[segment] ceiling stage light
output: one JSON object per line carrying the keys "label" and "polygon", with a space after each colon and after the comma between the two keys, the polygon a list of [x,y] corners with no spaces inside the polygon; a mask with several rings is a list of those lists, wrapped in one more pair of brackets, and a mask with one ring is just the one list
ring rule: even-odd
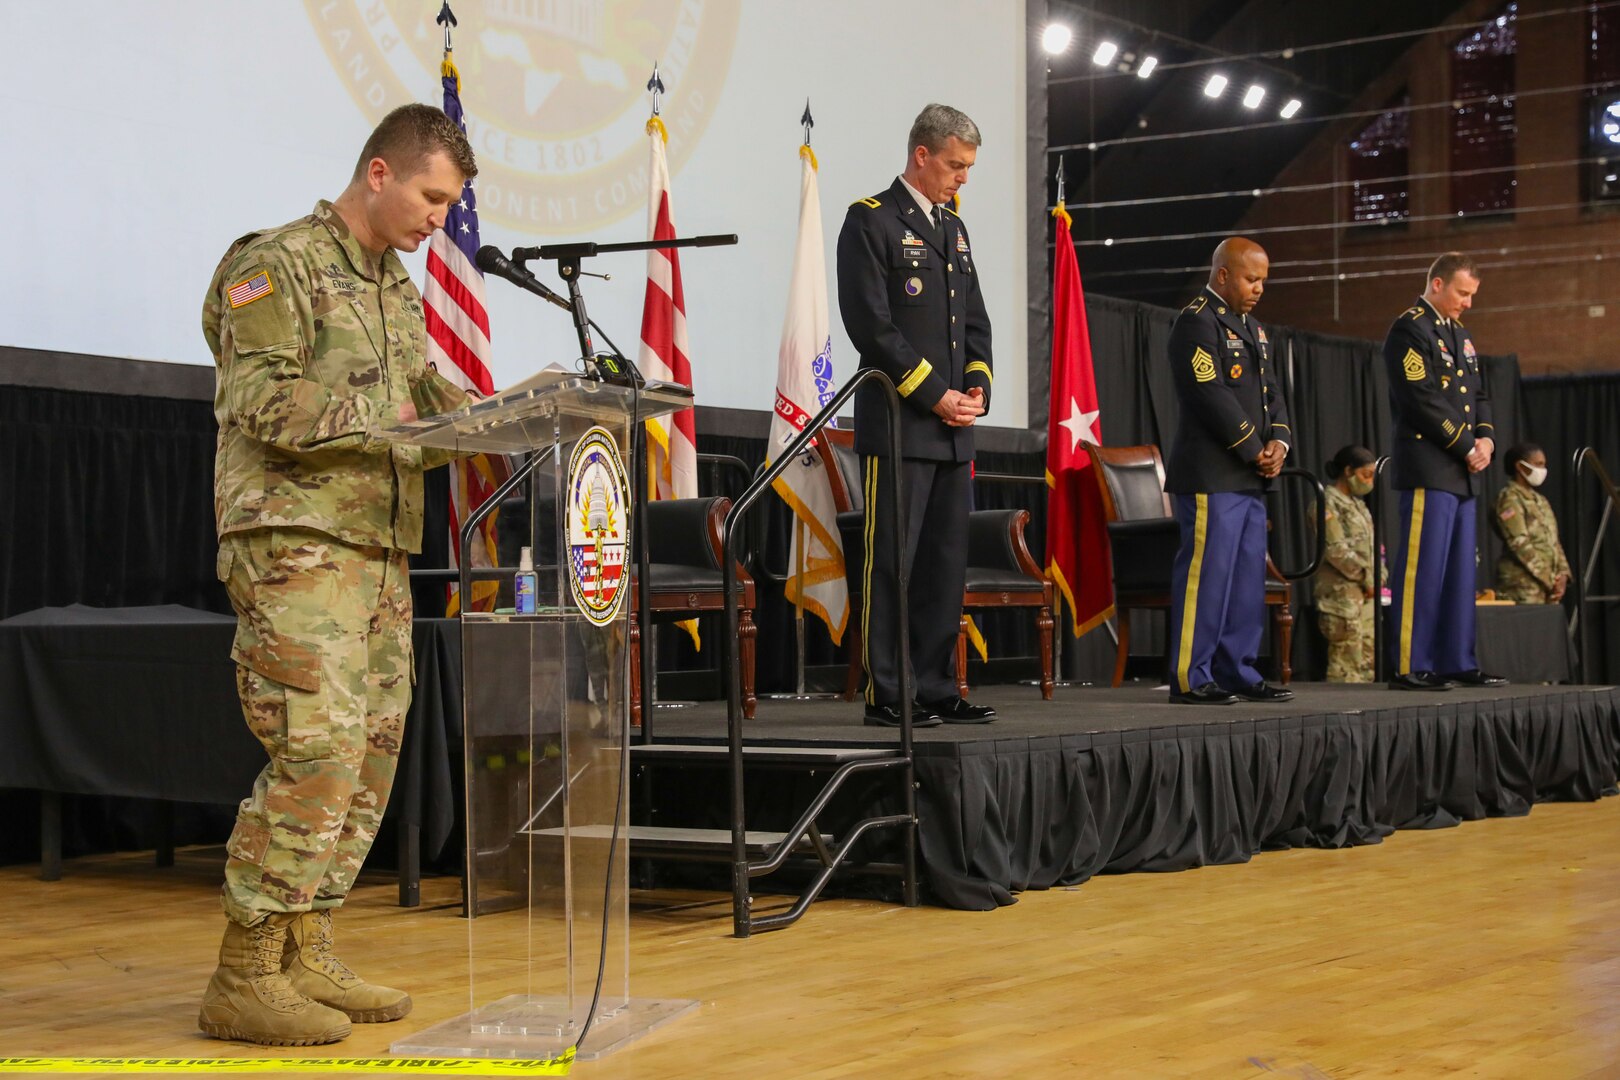
{"label": "ceiling stage light", "polygon": [[1046,53],[1054,55],[1059,54],[1067,50],[1072,40],[1072,32],[1069,27],[1060,23],[1050,23],[1045,28],[1042,38],[1042,44]]}
{"label": "ceiling stage light", "polygon": [[1118,53],[1118,48],[1113,42],[1103,41],[1097,47],[1092,58],[1093,63],[1099,66],[1106,66],[1110,64]]}
{"label": "ceiling stage light", "polygon": [[1156,57],[1149,55],[1143,59],[1136,72],[1139,78],[1148,78],[1156,67],[1158,62]]}
{"label": "ceiling stage light", "polygon": [[1600,132],[1606,142],[1616,145],[1620,145],[1620,101],[1613,101],[1606,106],[1600,120]]}
{"label": "ceiling stage light", "polygon": [[1284,119],[1290,119],[1298,113],[1302,107],[1302,103],[1299,99],[1295,98],[1289,100],[1280,111],[1280,116]]}
{"label": "ceiling stage light", "polygon": [[1257,84],[1252,84],[1245,93],[1242,103],[1246,108],[1255,109],[1260,105],[1265,95],[1265,91],[1263,87]]}
{"label": "ceiling stage light", "polygon": [[1215,74],[1209,78],[1204,88],[1204,94],[1211,98],[1218,98],[1223,94],[1228,82],[1227,76]]}

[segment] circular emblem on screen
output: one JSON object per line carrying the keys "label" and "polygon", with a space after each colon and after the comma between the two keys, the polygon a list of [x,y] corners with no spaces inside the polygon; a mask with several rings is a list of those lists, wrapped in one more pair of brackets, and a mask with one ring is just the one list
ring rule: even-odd
{"label": "circular emblem on screen", "polygon": [[605,428],[592,427],[577,443],[569,461],[566,534],[571,591],[576,605],[591,623],[602,626],[612,621],[621,611],[625,594],[628,530],[627,479],[614,437]]}
{"label": "circular emblem on screen", "polygon": [[[461,76],[460,97],[480,172],[475,182],[480,218],[534,234],[578,234],[647,209],[649,97],[645,87],[656,61],[668,93],[661,99],[670,170],[675,175],[694,151],[717,108],[730,64],[742,0],[572,0],[540,3],[533,0],[486,0],[461,5],[453,52]],[[305,0],[306,12],[337,75],[373,125],[394,107],[414,101],[444,104],[440,76],[444,32],[434,21],[440,5],[419,0]]]}
{"label": "circular emblem on screen", "polygon": [[913,276],[908,279],[905,284],[905,290],[907,295],[915,297],[919,295],[923,290],[923,283],[920,277]]}

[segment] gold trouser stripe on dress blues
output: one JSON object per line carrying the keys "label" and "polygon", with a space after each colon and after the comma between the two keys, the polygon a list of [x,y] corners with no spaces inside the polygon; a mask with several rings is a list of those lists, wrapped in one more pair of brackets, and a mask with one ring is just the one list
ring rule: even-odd
{"label": "gold trouser stripe on dress blues", "polygon": [[993,375],[990,368],[985,362],[979,361],[975,361],[966,365],[964,372],[964,376],[976,372],[981,372],[987,377],[985,378],[993,383]]}
{"label": "gold trouser stripe on dress blues", "polygon": [[1197,494],[1194,533],[1194,546],[1184,598],[1177,672],[1178,687],[1182,693],[1190,691],[1189,678],[1193,637],[1196,618],[1197,598],[1206,543],[1208,522],[1208,494]]}
{"label": "gold trouser stripe on dress blues", "polygon": [[910,395],[932,371],[931,363],[923,358],[906,376],[897,388],[899,395],[905,397]]}
{"label": "gold trouser stripe on dress blues", "polygon": [[865,497],[866,517],[864,525],[865,552],[864,557],[862,594],[862,665],[866,677],[865,698],[867,704],[875,704],[874,688],[870,658],[871,643],[869,626],[873,599],[871,587],[873,565],[877,489],[877,457],[867,457],[866,462]]}
{"label": "gold trouser stripe on dress blues", "polygon": [[1420,488],[1413,490],[1403,585],[1400,632],[1398,675],[1410,673],[1412,628],[1415,602],[1414,594],[1423,523],[1426,489]]}

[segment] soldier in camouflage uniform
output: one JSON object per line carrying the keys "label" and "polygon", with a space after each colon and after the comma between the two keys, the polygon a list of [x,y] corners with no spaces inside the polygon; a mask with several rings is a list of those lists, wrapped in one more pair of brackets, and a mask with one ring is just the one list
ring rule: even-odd
{"label": "soldier in camouflage uniform", "polygon": [[1547,477],[1546,455],[1540,446],[1522,442],[1509,450],[1504,463],[1512,482],[1499,493],[1494,508],[1493,524],[1507,548],[1497,562],[1497,596],[1522,604],[1560,603],[1571,579],[1571,570],[1559,539],[1556,517],[1548,500],[1535,490]]}
{"label": "soldier in camouflage uniform", "polygon": [[1372,682],[1375,676],[1374,621],[1378,607],[1377,593],[1384,576],[1380,560],[1380,580],[1375,587],[1373,565],[1373,526],[1370,512],[1362,500],[1372,489],[1375,475],[1375,456],[1361,446],[1345,446],[1326,467],[1333,482],[1326,487],[1324,559],[1314,578],[1314,594],[1319,626],[1328,643],[1328,682]]}
{"label": "soldier in camouflage uniform", "polygon": [[307,1045],[341,1040],[353,1022],[397,1020],[411,1009],[407,994],[361,980],[331,953],[331,917],[353,885],[381,821],[392,783],[413,676],[407,553],[421,549],[424,469],[444,460],[438,453],[388,442],[384,428],[465,405],[465,395],[426,364],[423,301],[394,250],[413,251],[437,229],[477,168],[463,132],[438,109],[414,104],[391,112],[370,136],[346,191],[297,221],[238,239],[226,252],[208,288],[203,329],[217,365],[215,512],[221,542],[217,569],[239,618],[232,651],[245,718],[269,756],[228,840],[223,905],[228,921],[218,969],[206,991],[198,1025],[209,1035],[273,1045]]}

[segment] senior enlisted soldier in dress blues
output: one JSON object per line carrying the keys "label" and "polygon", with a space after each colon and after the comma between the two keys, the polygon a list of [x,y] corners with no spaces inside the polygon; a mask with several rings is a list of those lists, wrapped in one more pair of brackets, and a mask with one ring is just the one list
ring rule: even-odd
{"label": "senior enlisted soldier in dress blues", "polygon": [[384,428],[465,405],[466,395],[427,366],[423,301],[394,250],[414,251],[439,226],[477,167],[464,134],[442,111],[413,104],[391,112],[369,138],[346,191],[295,222],[242,237],[226,252],[210,284],[203,310],[204,333],[217,363],[215,511],[221,545],[217,569],[239,618],[232,651],[246,723],[270,756],[228,839],[223,904],[228,924],[198,1022],[209,1036],[273,1045],[310,1045],[341,1040],[355,1022],[397,1020],[411,1009],[407,994],[360,979],[332,953],[332,916],[352,887],[382,819],[392,783],[413,676],[407,553],[421,549],[424,471],[446,455],[387,441]]}
{"label": "senior enlisted soldier in dress blues", "polygon": [[1476,506],[1480,473],[1489,465],[1494,449],[1494,427],[1474,344],[1459,318],[1468,309],[1479,286],[1478,268],[1468,256],[1450,252],[1437,259],[1429,271],[1425,293],[1393,322],[1383,345],[1393,419],[1391,484],[1399,493],[1399,526],[1390,559],[1394,598],[1389,636],[1393,690],[1448,690],[1457,685],[1500,686],[1507,680],[1480,672],[1475,658]]}
{"label": "senior enlisted soldier in dress blues", "polygon": [[1267,543],[1264,490],[1283,467],[1291,439],[1286,408],[1270,361],[1268,336],[1251,313],[1262,295],[1270,261],[1258,243],[1232,236],[1216,247],[1207,288],[1184,308],[1173,325],[1168,355],[1181,413],[1166,471],[1166,491],[1171,493],[1182,536],[1172,575],[1170,628],[1171,703],[1232,705],[1240,697],[1264,703],[1290,700],[1294,692],[1265,684],[1255,665],[1263,632]]}
{"label": "senior enlisted soldier in dress blues", "polygon": [[[979,129],[963,112],[932,103],[917,116],[908,135],[906,170],[889,188],[850,206],[837,246],[838,293],[842,319],[863,367],[885,372],[899,389],[902,460],[898,481],[907,530],[903,540],[911,591],[901,599],[892,554],[894,518],[885,493],[889,426],[883,391],[876,384],[862,387],[856,399],[855,446],[863,461],[866,553],[862,574],[864,659],[867,676],[865,719],[868,724],[894,726],[911,707],[915,726],[988,722],[996,716],[991,708],[969,704],[956,694],[954,654],[964,592],[974,422],[988,410],[992,383],[990,328],[966,225],[949,205],[967,177],[981,142]],[[916,702],[900,702],[897,604],[908,603],[910,647]]]}

